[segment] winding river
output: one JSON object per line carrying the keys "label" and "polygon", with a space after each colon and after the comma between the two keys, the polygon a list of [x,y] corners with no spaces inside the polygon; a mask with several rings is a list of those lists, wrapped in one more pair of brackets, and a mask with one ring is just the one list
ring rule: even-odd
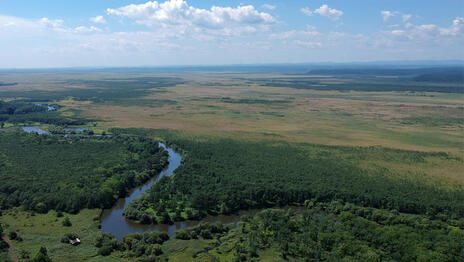
{"label": "winding river", "polygon": [[[120,240],[126,235],[132,233],[157,232],[166,232],[169,236],[173,236],[176,230],[189,228],[205,222],[214,222],[219,221],[225,224],[233,224],[231,228],[235,228],[242,215],[253,215],[262,210],[260,209],[253,209],[240,211],[236,214],[232,215],[228,215],[208,216],[199,221],[190,221],[176,222],[172,225],[152,225],[143,225],[132,220],[126,219],[123,215],[124,210],[131,201],[138,198],[143,194],[155,183],[163,177],[173,175],[175,169],[176,169],[181,165],[182,156],[171,148],[160,142],[159,145],[167,150],[169,154],[168,165],[159,175],[153,178],[145,184],[130,191],[127,197],[119,199],[115,205],[110,209],[103,210],[101,217],[101,232],[106,233],[110,233]],[[37,127],[21,127],[25,132],[46,135],[51,134]],[[220,240],[218,246],[220,246]]]}
{"label": "winding river", "polygon": [[195,226],[201,223],[219,221],[225,224],[233,224],[231,228],[235,228],[241,216],[245,214],[249,215],[253,215],[262,210],[259,209],[244,210],[232,215],[228,215],[208,216],[199,221],[190,221],[176,222],[172,225],[159,224],[155,225],[144,225],[124,217],[123,214],[124,210],[131,201],[139,197],[143,194],[155,183],[164,176],[171,176],[176,168],[180,166],[182,158],[180,154],[176,152],[162,143],[159,144],[169,152],[169,164],[167,168],[160,173],[160,175],[152,179],[144,185],[131,191],[127,197],[119,199],[115,205],[110,209],[105,209],[102,214],[101,219],[101,232],[110,233],[120,240],[127,234],[133,233],[154,232],[166,232],[169,236],[173,236],[176,230],[188,228]]}
{"label": "winding river", "polygon": [[[147,191],[152,185],[165,176],[171,176],[176,168],[180,166],[182,158],[180,154],[176,152],[162,143],[158,144],[169,152],[169,163],[167,168],[162,171],[159,175],[153,178],[147,183],[140,187],[132,190],[127,197],[119,199],[115,205],[110,209],[105,209],[102,214],[101,219],[101,232],[105,232],[113,234],[117,239],[122,239],[124,235],[131,233],[141,233],[149,231],[161,231],[166,232],[171,235],[173,235],[175,230],[179,229],[176,224],[170,226],[166,225],[142,225],[126,218],[123,215],[124,210],[131,201],[139,197]],[[183,222],[179,228],[185,228],[186,226]]]}
{"label": "winding river", "polygon": [[[120,240],[127,234],[133,233],[154,232],[166,232],[169,236],[173,236],[176,230],[192,227],[205,222],[214,222],[219,221],[226,224],[233,224],[233,229],[236,226],[241,216],[245,214],[254,214],[260,210],[253,210],[241,211],[234,215],[230,215],[208,216],[199,221],[190,221],[176,222],[172,225],[152,225],[143,225],[132,220],[126,219],[123,215],[124,210],[131,201],[138,198],[143,194],[155,183],[163,177],[173,175],[175,169],[176,169],[181,165],[182,156],[171,148],[160,142],[159,145],[167,150],[169,154],[168,165],[159,175],[153,178],[145,184],[130,191],[127,197],[119,199],[115,205],[110,209],[103,210],[100,220],[101,220],[101,232],[105,232],[110,233]],[[30,133],[35,133],[43,135],[50,135],[50,133],[41,129],[38,127],[29,126],[27,127],[22,127],[23,131]]]}
{"label": "winding river", "polygon": [[[171,148],[160,142],[159,145],[168,151],[169,155],[168,162],[168,166],[157,176],[153,178],[143,185],[130,191],[127,197],[119,199],[115,205],[110,209],[103,210],[101,217],[101,232],[105,232],[110,233],[120,240],[127,234],[134,233],[140,233],[152,231],[165,232],[172,236],[176,230],[196,225],[203,221],[197,221],[179,222],[172,225],[143,225],[131,220],[127,219],[122,215],[127,206],[132,200],[136,199],[146,192],[151,186],[163,177],[173,175],[175,169],[181,165],[182,156]],[[41,135],[50,135],[50,133],[34,126],[26,126],[21,129],[28,133],[35,133]],[[71,131],[76,131],[74,130],[68,129]]]}
{"label": "winding river", "polygon": [[176,222],[172,225],[159,224],[155,225],[144,225],[124,217],[123,214],[124,210],[131,201],[139,197],[147,191],[152,185],[165,176],[171,176],[176,168],[180,166],[182,158],[180,154],[176,152],[162,143],[159,143],[161,147],[165,148],[169,154],[169,166],[161,172],[158,176],[152,179],[144,185],[129,192],[127,197],[119,199],[115,205],[110,209],[105,209],[102,214],[101,219],[101,232],[110,233],[120,240],[126,235],[132,233],[155,232],[166,232],[169,236],[173,236],[176,230],[189,228],[205,222],[214,222],[219,221],[226,224],[233,224],[232,228],[235,228],[242,215],[246,214],[250,215],[255,214],[261,210],[255,209],[245,211],[241,211],[233,215],[228,215],[208,216],[199,221],[190,221]]}

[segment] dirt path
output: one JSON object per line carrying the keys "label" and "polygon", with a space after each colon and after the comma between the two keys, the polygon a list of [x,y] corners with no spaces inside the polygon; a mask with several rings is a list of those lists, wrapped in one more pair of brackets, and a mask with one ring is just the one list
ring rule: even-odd
{"label": "dirt path", "polygon": [[19,262],[19,261],[14,251],[11,243],[7,238],[8,237],[4,236],[2,238],[9,246],[9,252],[11,257],[14,262]]}

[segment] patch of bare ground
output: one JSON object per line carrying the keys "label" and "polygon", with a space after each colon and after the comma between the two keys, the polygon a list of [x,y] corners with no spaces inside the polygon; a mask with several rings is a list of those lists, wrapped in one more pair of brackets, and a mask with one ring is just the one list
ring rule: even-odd
{"label": "patch of bare ground", "polygon": [[15,262],[19,262],[19,259],[18,259],[11,243],[6,236],[2,236],[3,241],[4,241],[8,244],[9,248],[8,248],[11,259]]}

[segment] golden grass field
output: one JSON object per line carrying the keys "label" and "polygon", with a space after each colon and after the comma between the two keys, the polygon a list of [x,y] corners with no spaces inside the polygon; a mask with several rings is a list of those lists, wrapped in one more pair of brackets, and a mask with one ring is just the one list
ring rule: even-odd
{"label": "golden grass field", "polygon": [[[296,142],[307,142],[332,145],[367,146],[376,145],[395,148],[425,151],[443,151],[462,154],[464,142],[462,123],[440,126],[402,123],[404,119],[419,117],[454,118],[462,118],[464,110],[464,96],[460,94],[427,93],[417,94],[406,92],[357,92],[321,91],[244,85],[241,81],[231,80],[231,75],[210,77],[194,75],[185,76],[191,83],[153,90],[153,94],[130,101],[125,105],[63,101],[63,105],[80,110],[85,116],[102,120],[101,124],[110,127],[116,126],[125,128],[130,127],[180,130],[193,135],[211,135],[257,139],[275,139]],[[229,103],[223,98],[229,98],[235,100],[250,99],[261,100],[256,103]],[[213,85],[219,81],[222,85]],[[170,100],[173,103],[162,103]]]}
{"label": "golden grass field", "polygon": [[[19,79],[14,74],[3,77],[5,82],[19,81],[19,85],[14,87],[5,87],[2,91],[9,90],[52,92],[64,92],[80,90],[89,90],[94,88],[85,84],[67,84],[67,79],[83,79],[92,81],[102,79],[125,79],[129,77],[173,77],[181,79],[183,83],[170,86],[152,88],[143,96],[118,100],[94,101],[69,97],[55,101],[63,106],[62,112],[66,115],[77,115],[95,119],[100,130],[114,127],[164,129],[180,131],[186,135],[199,136],[212,136],[242,139],[259,140],[263,139],[270,140],[331,145],[358,146],[380,146],[399,149],[425,151],[446,152],[461,159],[445,161],[432,159],[426,163],[413,166],[399,165],[386,162],[380,163],[363,163],[368,169],[370,165],[380,165],[392,170],[400,176],[413,177],[436,184],[464,185],[463,165],[464,141],[464,97],[463,93],[397,92],[377,92],[314,90],[263,86],[247,80],[255,78],[277,79],[283,75],[222,73],[130,74],[97,73],[93,74],[75,75],[36,74]],[[314,76],[322,79],[322,83],[341,83],[341,80],[330,76]],[[291,76],[298,80],[300,76]]]}

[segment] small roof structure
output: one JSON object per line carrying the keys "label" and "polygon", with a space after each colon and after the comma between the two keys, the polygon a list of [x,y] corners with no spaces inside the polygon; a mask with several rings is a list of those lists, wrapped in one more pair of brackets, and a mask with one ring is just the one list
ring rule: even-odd
{"label": "small roof structure", "polygon": [[70,239],[69,242],[70,244],[75,246],[80,244],[81,242],[79,238],[74,238],[76,239]]}

